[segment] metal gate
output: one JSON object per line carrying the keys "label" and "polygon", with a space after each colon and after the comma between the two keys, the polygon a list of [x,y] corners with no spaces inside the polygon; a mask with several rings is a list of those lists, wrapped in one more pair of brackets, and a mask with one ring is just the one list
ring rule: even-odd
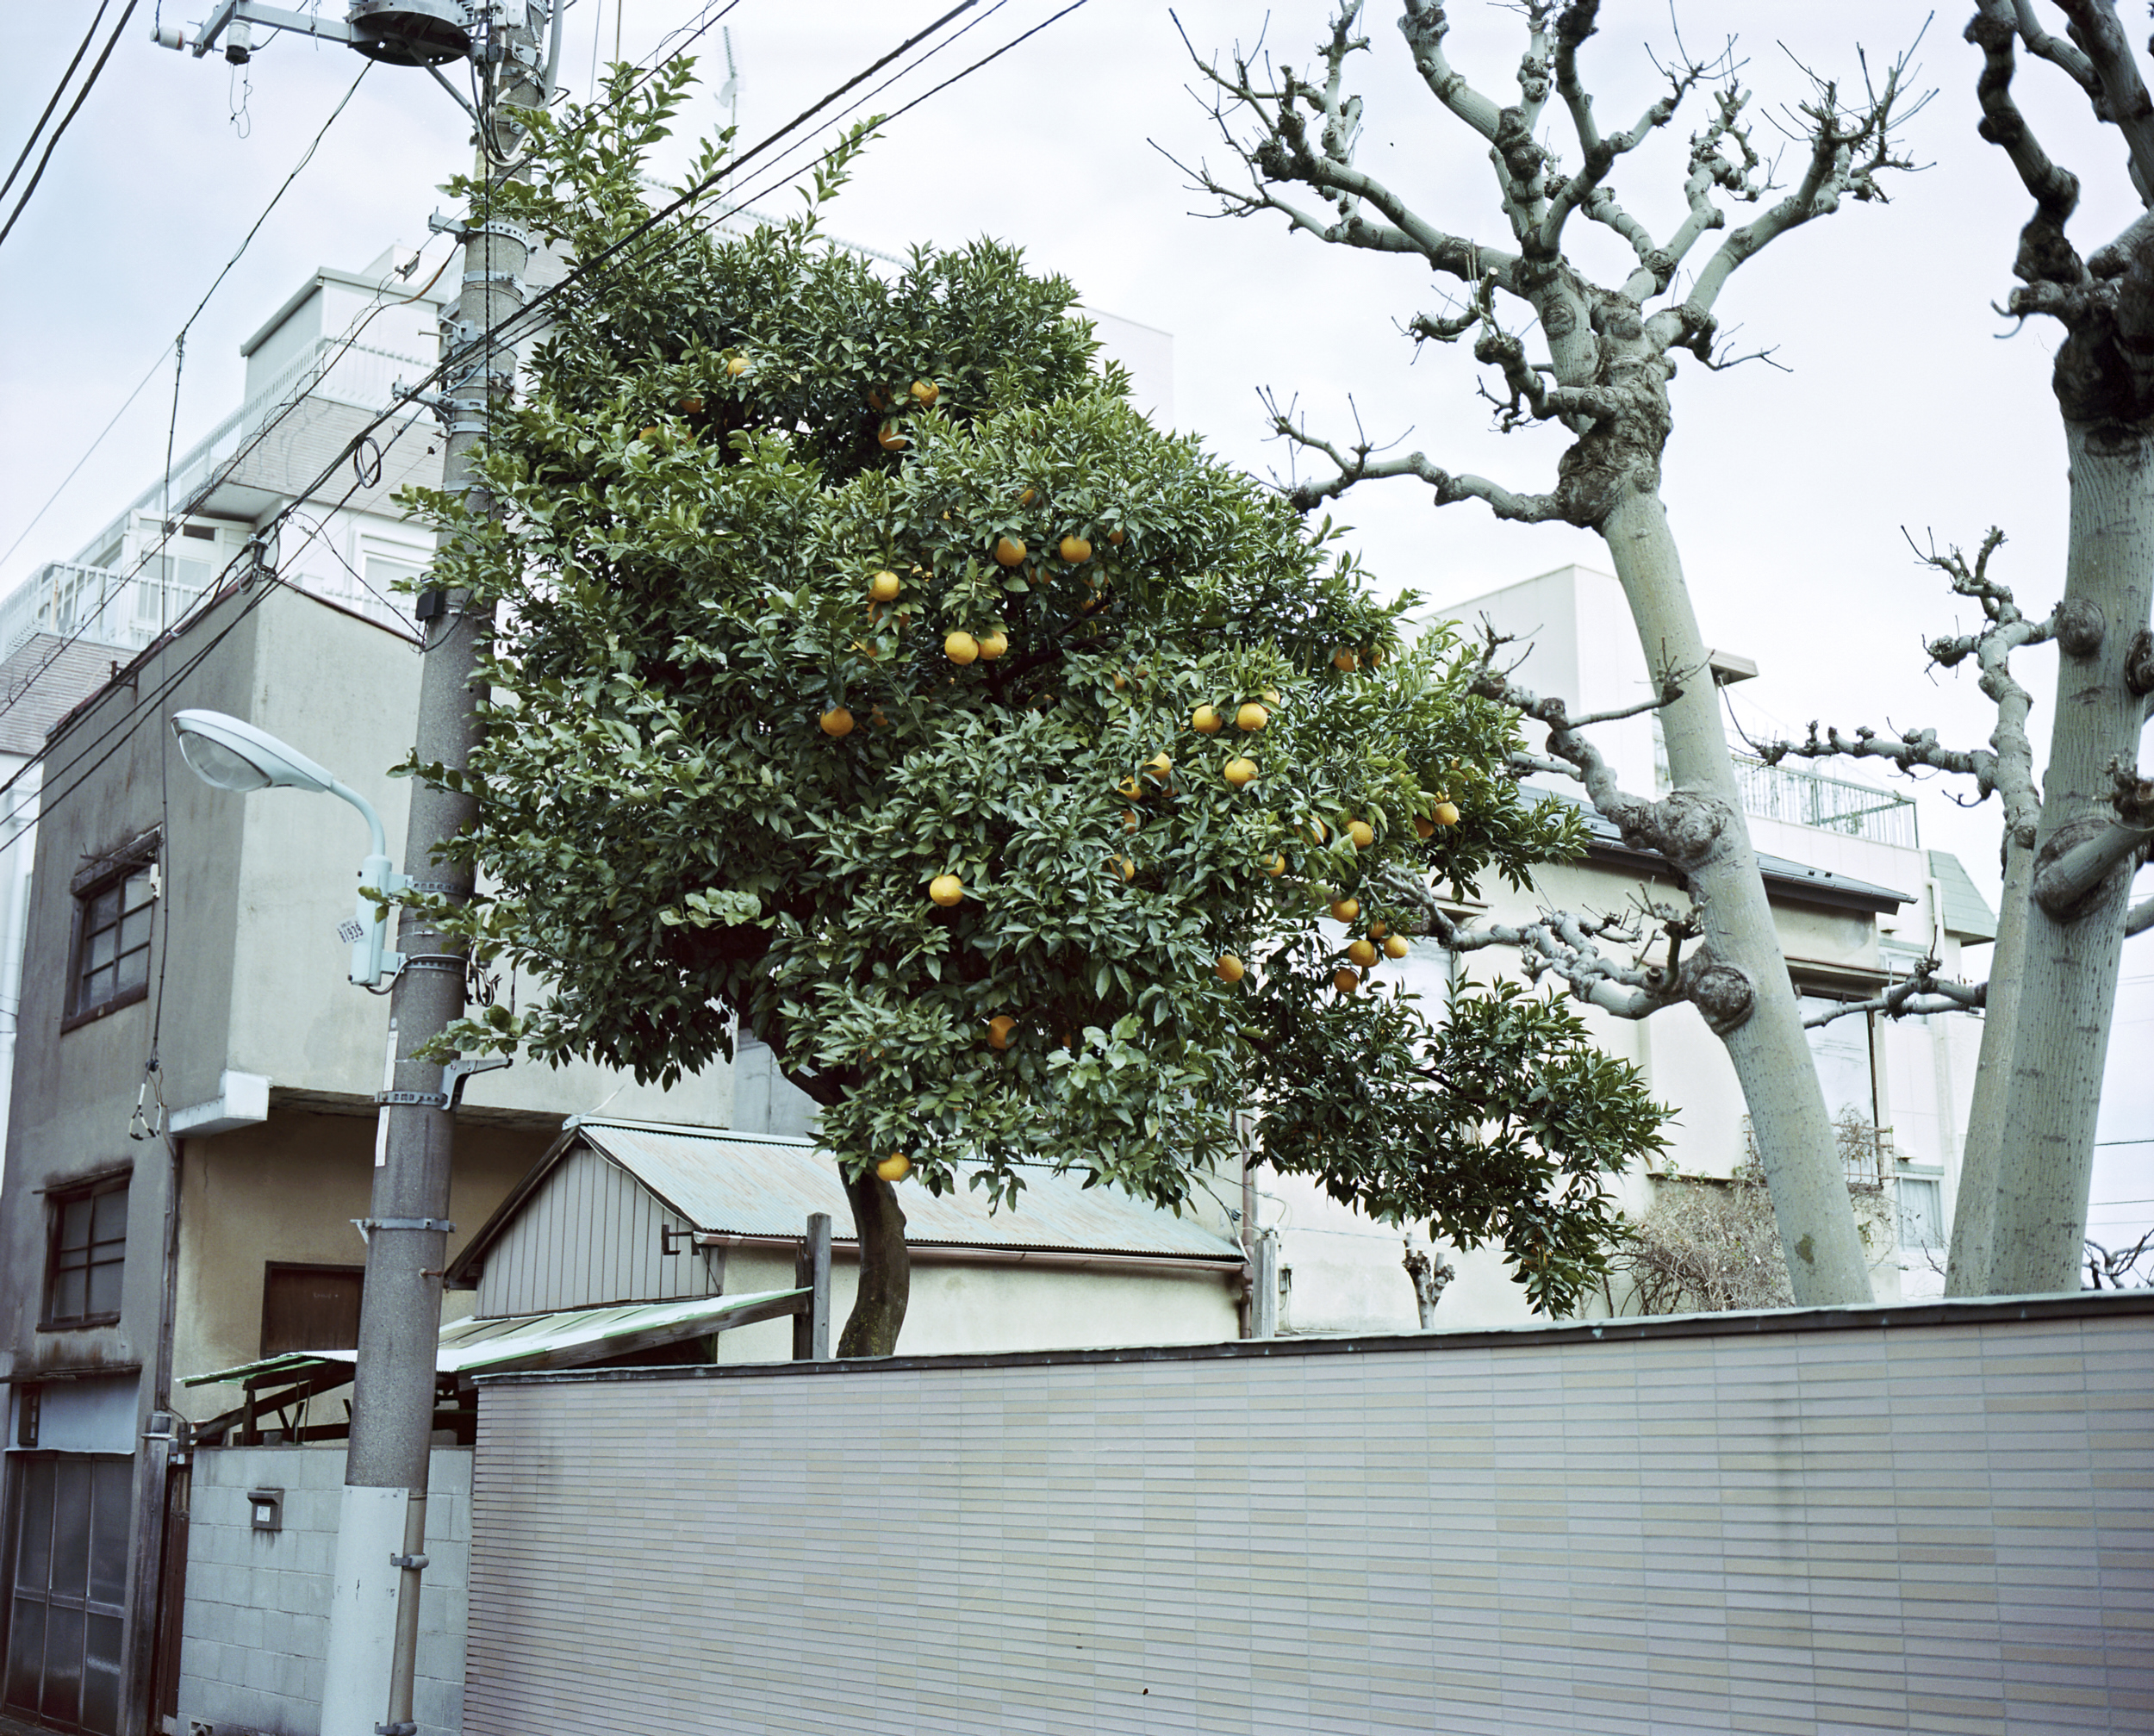
{"label": "metal gate", "polygon": [[4,1690],[0,1704],[65,1731],[118,1736],[121,1715],[121,1686],[133,1463],[127,1456],[25,1452],[11,1455],[5,1586],[8,1596]]}

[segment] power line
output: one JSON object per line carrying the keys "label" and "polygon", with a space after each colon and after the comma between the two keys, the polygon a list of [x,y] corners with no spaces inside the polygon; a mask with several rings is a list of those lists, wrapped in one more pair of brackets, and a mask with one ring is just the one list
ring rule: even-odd
{"label": "power line", "polygon": [[0,244],[3,244],[35,190],[59,140],[96,84],[139,1],[130,1],[68,111],[49,139],[35,170],[3,227],[0,227]]}
{"label": "power line", "polygon": [[0,183],[0,197],[4,197],[29,155],[94,39],[110,0],[100,0],[96,13],[47,105],[30,133],[20,154],[9,171],[5,181]]}

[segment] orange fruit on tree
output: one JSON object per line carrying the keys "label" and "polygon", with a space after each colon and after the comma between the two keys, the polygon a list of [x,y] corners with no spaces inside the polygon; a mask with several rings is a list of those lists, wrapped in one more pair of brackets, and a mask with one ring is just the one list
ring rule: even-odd
{"label": "orange fruit on tree", "polygon": [[1122,545],[1125,538],[1124,532],[1117,528],[1109,532],[1107,540],[1111,545],[1118,546]]}
{"label": "orange fruit on tree", "polygon": [[998,538],[993,551],[994,557],[998,563],[1006,568],[1013,568],[1023,563],[1027,554],[1026,544],[1021,540],[1003,534]]}
{"label": "orange fruit on tree", "polygon": [[1351,994],[1359,987],[1360,980],[1359,974],[1351,968],[1342,967],[1335,972],[1334,980],[1335,987],[1341,994]]}
{"label": "orange fruit on tree", "polygon": [[1357,939],[1348,947],[1347,955],[1353,963],[1365,969],[1373,966],[1378,956],[1376,946],[1366,939]]}
{"label": "orange fruit on tree", "polygon": [[1071,564],[1079,564],[1090,559],[1093,552],[1093,544],[1081,536],[1073,534],[1063,537],[1058,546],[1058,552],[1063,561]]}
{"label": "orange fruit on tree", "polygon": [[1273,877],[1283,875],[1286,868],[1286,861],[1282,853],[1275,852],[1272,856],[1267,866],[1267,873]]}
{"label": "orange fruit on tree", "polygon": [[1244,757],[1236,757],[1228,762],[1223,771],[1223,777],[1227,783],[1237,790],[1243,788],[1258,775],[1258,768],[1254,762]]}
{"label": "orange fruit on tree", "polygon": [[1136,810],[1132,809],[1125,812],[1125,831],[1135,831],[1140,828],[1140,818]]}
{"label": "orange fruit on tree", "polygon": [[726,370],[729,376],[738,377],[749,371],[751,364],[747,358],[737,356],[729,359],[726,364]]}
{"label": "orange fruit on tree", "polygon": [[915,379],[910,389],[911,395],[922,408],[931,408],[939,397],[939,387],[933,382],[924,379]]}
{"label": "orange fruit on tree", "polygon": [[1036,498],[1036,491],[1030,486],[1026,486],[1020,491],[1019,501],[1020,505],[1028,506],[1033,504]]}
{"label": "orange fruit on tree", "polygon": [[988,1021],[989,1042],[991,1046],[998,1050],[1008,1048],[1017,1022],[1012,1016],[999,1015]]}
{"label": "orange fruit on tree", "polygon": [[1315,842],[1322,845],[1326,840],[1329,834],[1323,823],[1320,820],[1311,820],[1309,829],[1310,834]]}
{"label": "orange fruit on tree", "polygon": [[882,708],[877,705],[871,713],[869,720],[871,726],[879,728],[887,726],[888,720]]}
{"label": "orange fruit on tree", "polygon": [[1171,771],[1173,763],[1171,755],[1162,750],[1151,760],[1146,762],[1145,769],[1159,779],[1165,779]]}
{"label": "orange fruit on tree", "polygon": [[1146,793],[1138,779],[1132,776],[1118,782],[1115,787],[1131,800],[1142,800]]}
{"label": "orange fruit on tree", "polygon": [[660,432],[658,426],[653,426],[643,428],[638,438],[644,442],[655,442]]}
{"label": "orange fruit on tree", "polygon": [[1192,727],[1198,732],[1209,735],[1217,731],[1222,728],[1223,719],[1215,707],[1207,703],[1195,708],[1192,714]]}
{"label": "orange fruit on tree", "polygon": [[981,659],[991,661],[999,658],[1008,650],[1008,642],[1005,633],[997,629],[979,640],[979,655]]}
{"label": "orange fruit on tree", "polygon": [[969,633],[961,630],[953,632],[946,636],[943,647],[947,658],[961,665],[969,665],[981,655],[981,644]]}
{"label": "orange fruit on tree", "polygon": [[929,897],[937,905],[946,908],[955,906],[963,899],[965,889],[962,880],[955,874],[943,874],[933,878],[929,884]]}
{"label": "orange fruit on tree", "polygon": [[1342,648],[1335,651],[1332,660],[1334,667],[1342,672],[1351,672],[1358,666],[1355,654],[1351,649]]}
{"label": "orange fruit on tree", "polygon": [[1435,822],[1427,817],[1416,816],[1414,820],[1414,829],[1420,838],[1426,839],[1433,836],[1435,827]]}
{"label": "orange fruit on tree", "polygon": [[1383,949],[1386,955],[1395,960],[1406,958],[1410,951],[1410,943],[1405,936],[1393,933],[1384,938]]}
{"label": "orange fruit on tree", "polygon": [[879,431],[877,437],[879,445],[886,451],[895,451],[902,449],[909,444],[907,438],[899,430],[894,423],[884,423]]}
{"label": "orange fruit on tree", "polygon": [[1373,941],[1381,941],[1387,934],[1387,925],[1380,920],[1372,922],[1369,930],[1369,937]]}
{"label": "orange fruit on tree", "polygon": [[1236,727],[1244,731],[1255,731],[1264,730],[1269,720],[1269,712],[1261,705],[1252,702],[1242,705],[1236,712]]}
{"label": "orange fruit on tree", "polygon": [[1220,979],[1230,984],[1241,982],[1246,973],[1246,968],[1237,955],[1229,952],[1221,954],[1217,962],[1216,972]]}
{"label": "orange fruit on tree", "polygon": [[1343,924],[1354,922],[1359,916],[1360,907],[1357,899],[1348,897],[1335,901],[1330,907],[1330,913],[1333,918]]}
{"label": "orange fruit on tree", "polygon": [[700,395],[691,394],[682,398],[679,402],[679,410],[685,414],[699,414],[704,408],[704,401]]}
{"label": "orange fruit on tree", "polygon": [[1356,819],[1349,822],[1347,830],[1349,837],[1356,849],[1366,849],[1373,843],[1375,835],[1373,829],[1364,821]]}
{"label": "orange fruit on tree", "polygon": [[1447,828],[1458,824],[1461,814],[1456,805],[1446,800],[1438,801],[1435,808],[1433,816],[1435,824]]}
{"label": "orange fruit on tree", "polygon": [[881,1180],[893,1183],[903,1179],[912,1167],[906,1155],[900,1152],[893,1152],[877,1164],[875,1173]]}
{"label": "orange fruit on tree", "polygon": [[875,603],[886,603],[893,601],[900,596],[901,583],[899,576],[887,570],[880,570],[872,576],[869,586],[870,600]]}
{"label": "orange fruit on tree", "polygon": [[823,732],[833,737],[843,737],[850,734],[855,727],[855,719],[849,709],[841,706],[828,710],[820,716],[819,725]]}

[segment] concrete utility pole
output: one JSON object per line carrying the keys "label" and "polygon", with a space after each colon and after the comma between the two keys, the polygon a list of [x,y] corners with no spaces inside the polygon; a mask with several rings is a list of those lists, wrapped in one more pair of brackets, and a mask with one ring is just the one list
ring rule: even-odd
{"label": "concrete utility pole", "polygon": [[[401,961],[391,995],[392,1056],[365,1233],[366,1266],[346,1479],[336,1552],[321,1730],[323,1736],[416,1736],[414,1692],[439,1324],[450,1200],[455,1104],[470,1064],[415,1059],[465,1011],[465,949],[420,917],[400,924]],[[244,64],[255,23],[344,41],[379,61],[426,68],[470,56],[492,100],[477,112],[477,178],[491,186],[507,178],[524,135],[507,111],[545,103],[559,55],[561,0],[353,0],[342,24],[243,0],[223,0],[196,38],[168,30],[159,40],[201,55],[223,37],[227,59]],[[516,352],[495,332],[524,306],[531,242],[526,231],[491,215],[485,199],[461,221],[433,223],[463,241],[462,294],[442,319],[443,389],[426,401],[446,426],[443,488],[483,513],[492,508],[470,464],[495,406],[513,390]],[[417,612],[426,640],[414,745],[418,762],[462,769],[480,735],[475,675],[492,619],[461,591],[435,587],[420,593]],[[404,858],[414,889],[461,905],[473,893],[470,868],[435,863],[434,856],[476,813],[472,798],[414,780]]]}

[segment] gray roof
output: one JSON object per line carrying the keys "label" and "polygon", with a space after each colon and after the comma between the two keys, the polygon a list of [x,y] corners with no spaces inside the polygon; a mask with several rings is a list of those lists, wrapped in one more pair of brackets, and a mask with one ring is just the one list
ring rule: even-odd
{"label": "gray roof", "polygon": [[[509,1195],[456,1262],[459,1272],[476,1270],[487,1249],[560,1159],[582,1144],[617,1165],[700,1234],[797,1241],[809,1213],[828,1213],[837,1241],[850,1241],[853,1221],[834,1156],[809,1140],[694,1125],[571,1117],[557,1145]],[[909,1246],[1039,1253],[1117,1254],[1214,1262],[1242,1260],[1238,1242],[1105,1184],[1087,1189],[1077,1174],[1057,1174],[1043,1167],[1026,1170],[1017,1206],[990,1210],[985,1192],[963,1186],[939,1197],[912,1181],[899,1185]]]}
{"label": "gray roof", "polygon": [[1942,924],[1947,934],[1964,942],[1987,943],[1996,939],[1997,918],[1956,856],[1945,851],[1933,849],[1927,851],[1930,874],[1939,886]]}

